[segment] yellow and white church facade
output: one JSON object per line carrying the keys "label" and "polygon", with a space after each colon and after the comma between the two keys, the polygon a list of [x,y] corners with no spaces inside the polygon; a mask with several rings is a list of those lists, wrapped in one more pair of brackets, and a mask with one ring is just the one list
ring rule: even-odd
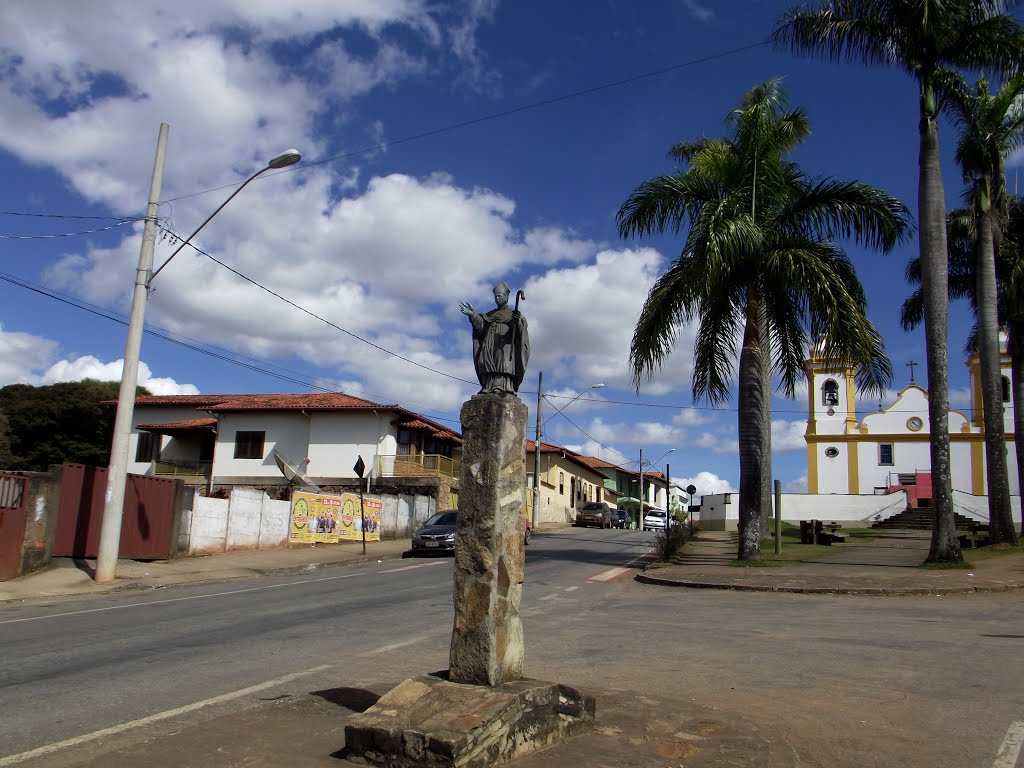
{"label": "yellow and white church facade", "polygon": [[[805,435],[808,461],[808,494],[882,494],[898,488],[922,486],[915,506],[928,506],[931,494],[928,406],[927,390],[913,382],[913,367],[909,385],[901,389],[892,403],[859,417],[856,408],[854,370],[831,367],[813,355],[804,363],[808,380],[809,414]],[[970,375],[970,414],[951,408],[949,417],[952,481],[953,489],[977,496],[986,495],[985,451],[979,357],[975,354],[966,362]],[[1001,361],[1004,421],[1010,494],[1019,495],[1010,383],[1010,359],[1004,350]]]}

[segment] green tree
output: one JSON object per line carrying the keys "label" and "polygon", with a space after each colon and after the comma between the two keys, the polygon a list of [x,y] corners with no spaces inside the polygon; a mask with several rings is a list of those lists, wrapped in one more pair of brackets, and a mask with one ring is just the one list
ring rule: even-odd
{"label": "green tree", "polygon": [[[1004,239],[999,250],[1000,282],[1000,298],[1008,333],[1008,346],[1011,360],[1012,378],[1011,396],[1014,413],[1014,434],[1017,462],[1019,488],[1024,494],[1024,199],[1014,198],[1009,201]],[[1019,535],[1024,539],[1024,521]]]}
{"label": "green tree", "polygon": [[948,411],[948,325],[946,215],[939,147],[938,125],[943,81],[947,70],[992,68],[1001,72],[1017,70],[1024,61],[1024,33],[1015,20],[1003,11],[1021,4],[1019,0],[830,0],[814,8],[794,8],[781,17],[772,35],[772,41],[800,53],[819,54],[832,59],[901,67],[916,81],[919,91],[919,236],[928,376],[931,468],[935,517],[928,561],[962,561],[956,533],[952,497]]}
{"label": "green tree", "polygon": [[872,248],[890,250],[906,233],[905,205],[885,193],[862,183],[810,177],[785,156],[809,135],[810,126],[803,109],[789,110],[785,92],[776,78],[754,88],[729,117],[730,137],[677,144],[669,153],[685,167],[672,174],[655,177],[636,188],[618,211],[619,232],[624,237],[687,229],[682,253],[652,287],[634,332],[630,355],[635,384],[653,376],[674,347],[680,325],[696,320],[699,324],[694,352],[693,397],[719,404],[729,398],[737,338],[742,336],[737,369],[738,427],[740,475],[739,559],[759,559],[766,510],[763,499],[771,472],[770,427],[771,370],[778,374],[783,392],[792,397],[812,338],[818,355],[833,363],[856,366],[859,388],[880,391],[892,377],[880,335],[867,318],[864,291],[836,238],[853,238]]}
{"label": "green tree", "polygon": [[[99,466],[108,465],[115,410],[114,405],[102,405],[103,401],[117,401],[119,382],[83,381],[38,387],[22,384],[11,385],[0,388],[0,410],[7,416],[10,456],[7,468],[19,470],[44,471],[52,464],[75,462]],[[140,387],[138,394],[149,394]]]}
{"label": "green tree", "polygon": [[994,94],[989,94],[987,81],[980,79],[972,93],[958,76],[948,90],[950,110],[960,131],[956,156],[968,188],[969,211],[974,236],[973,249],[977,326],[976,343],[980,358],[991,539],[996,543],[1017,543],[1012,521],[1004,441],[996,264],[997,243],[1001,242],[1008,205],[1005,186],[1005,159],[1024,139],[1024,116],[1017,103],[1024,94],[1024,75],[1010,77]]}
{"label": "green tree", "polygon": [[12,467],[12,456],[10,447],[9,428],[9,421],[6,415],[0,412],[0,469]]}

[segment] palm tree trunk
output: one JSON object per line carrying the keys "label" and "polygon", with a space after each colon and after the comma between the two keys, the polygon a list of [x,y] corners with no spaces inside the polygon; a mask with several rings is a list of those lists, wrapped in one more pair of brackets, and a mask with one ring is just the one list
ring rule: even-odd
{"label": "palm tree trunk", "polygon": [[748,290],[748,302],[743,343],[739,356],[738,379],[738,427],[740,472],[739,487],[739,539],[738,558],[742,560],[760,560],[762,534],[762,479],[770,458],[766,453],[764,422],[765,392],[762,373],[763,363],[761,344],[761,315],[756,287],[752,285]]}
{"label": "palm tree trunk", "polygon": [[948,256],[947,251],[944,192],[941,173],[937,123],[934,115],[924,109],[925,97],[923,92],[920,124],[919,189],[920,256],[922,275],[922,289],[926,343],[931,470],[934,518],[930,550],[927,558],[929,562],[963,561],[956,533],[951,484],[950,442],[948,416]]}
{"label": "palm tree trunk", "polygon": [[770,516],[774,501],[773,480],[773,461],[771,445],[772,415],[771,403],[772,389],[771,341],[768,332],[767,312],[763,302],[760,302],[761,310],[760,320],[761,336],[761,385],[763,389],[762,427],[763,433],[762,442],[765,458],[764,469],[761,473],[760,530],[762,537],[770,537]]}
{"label": "palm tree trunk", "polygon": [[1010,504],[1003,416],[999,335],[993,228],[993,212],[991,208],[979,217],[975,254],[977,338],[981,369],[980,384],[982,393],[990,535],[993,543],[1016,543]]}
{"label": "palm tree trunk", "polygon": [[[1014,437],[1017,461],[1018,483],[1018,492],[1024,499],[1024,320],[1011,320],[1009,324],[1009,346],[1011,359],[1012,379],[1012,400],[1014,411]],[[1022,526],[1020,536],[1024,539],[1024,513],[1022,513]]]}

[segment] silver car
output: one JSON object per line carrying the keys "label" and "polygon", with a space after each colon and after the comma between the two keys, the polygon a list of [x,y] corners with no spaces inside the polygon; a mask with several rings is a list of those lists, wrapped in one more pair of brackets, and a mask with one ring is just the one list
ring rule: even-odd
{"label": "silver car", "polygon": [[665,530],[668,516],[666,510],[652,509],[646,512],[643,521],[643,528],[650,530]]}

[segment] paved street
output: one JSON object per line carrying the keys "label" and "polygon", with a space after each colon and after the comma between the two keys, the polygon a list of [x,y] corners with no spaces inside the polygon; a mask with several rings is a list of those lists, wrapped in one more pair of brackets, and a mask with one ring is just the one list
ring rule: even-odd
{"label": "paved street", "polygon": [[[638,584],[629,565],[648,551],[649,533],[568,529],[535,538],[528,551],[524,612],[527,647],[526,674],[598,694],[598,733],[523,760],[524,767],[573,763],[623,765],[614,749],[630,749],[640,765],[978,766],[1013,767],[998,755],[1005,738],[1024,718],[1024,677],[1015,661],[1024,636],[1024,610],[1017,592],[944,597],[771,594],[677,589]],[[359,567],[58,602],[0,606],[0,698],[0,766],[280,765],[283,748],[290,765],[340,765],[329,754],[341,746],[344,717],[403,678],[446,668],[451,621],[451,559],[392,560]],[[656,762],[643,762],[641,745],[659,732],[672,737]],[[678,751],[682,731],[694,738],[694,755]]]}

